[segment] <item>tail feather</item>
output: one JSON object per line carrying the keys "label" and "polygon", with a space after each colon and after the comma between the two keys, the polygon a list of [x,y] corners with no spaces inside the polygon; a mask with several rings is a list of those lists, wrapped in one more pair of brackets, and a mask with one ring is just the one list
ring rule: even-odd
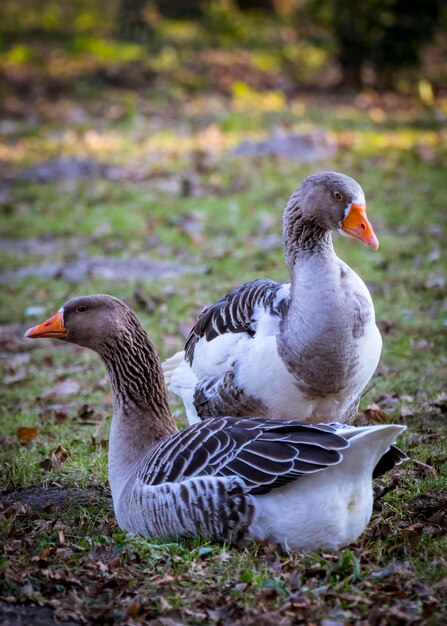
{"label": "tail feather", "polygon": [[194,394],[197,383],[197,378],[190,366],[184,359],[185,352],[178,352],[162,363],[166,386],[170,392],[180,397],[184,405],[189,424],[193,424],[200,421],[194,403]]}
{"label": "tail feather", "polygon": [[388,451],[383,454],[376,465],[373,472],[373,479],[378,478],[402,463],[403,462],[409,460],[409,457],[401,450],[395,445],[391,445]]}
{"label": "tail feather", "polygon": [[351,465],[353,471],[359,471],[367,462],[370,466],[370,470],[373,474],[373,477],[379,477],[408,458],[400,449],[393,445],[397,438],[407,427],[403,425],[393,424],[382,424],[380,425],[353,427],[348,425],[342,426],[337,430],[337,434],[342,435],[350,441],[350,447],[343,454],[345,461]]}
{"label": "tail feather", "polygon": [[169,358],[162,362],[162,367],[164,375],[166,387],[170,387],[173,373],[180,366],[184,359],[185,354],[184,351],[179,351]]}

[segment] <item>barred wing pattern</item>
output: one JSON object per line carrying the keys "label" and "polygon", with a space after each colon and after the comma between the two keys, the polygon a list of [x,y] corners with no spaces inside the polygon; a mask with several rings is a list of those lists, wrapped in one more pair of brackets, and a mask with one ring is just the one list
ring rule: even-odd
{"label": "barred wing pattern", "polygon": [[[225,334],[231,335],[234,340],[233,344],[225,344],[227,348],[232,345],[236,348],[239,333],[243,333],[252,338],[256,333],[259,319],[271,318],[278,321],[284,317],[290,301],[290,284],[282,284],[266,279],[258,279],[244,284],[229,293],[216,303],[204,309],[190,333],[185,346],[185,362],[194,369],[193,363],[199,342],[203,339],[208,343]],[[257,415],[267,416],[269,412],[266,406],[256,397],[249,395],[245,389],[238,385],[235,379],[235,370],[230,359],[219,375],[211,376],[206,372],[195,370],[198,380],[194,388],[192,400],[197,416],[202,419],[215,416],[230,415],[242,417]],[[226,361],[231,353],[221,355],[222,363]],[[201,359],[205,358],[201,353]]]}
{"label": "barred wing pattern", "polygon": [[[206,420],[176,433],[161,443],[139,468],[133,488],[124,494],[123,515],[139,521],[139,526],[124,524],[131,531],[160,536],[198,534],[239,544],[245,540],[254,512],[254,495],[263,494],[297,479],[301,476],[325,470],[329,466],[337,464],[342,460],[341,451],[349,445],[346,439],[338,435],[335,427],[324,425],[310,425],[292,420],[220,418]],[[141,515],[135,514],[139,508]]]}
{"label": "barred wing pattern", "polygon": [[179,482],[199,475],[218,476],[235,476],[241,478],[251,493],[264,493],[296,479],[300,475],[322,470],[341,461],[340,451],[349,445],[346,439],[336,434],[336,428],[324,425],[311,425],[292,420],[228,418],[209,419],[182,430],[165,440],[148,459],[139,475],[144,484],[157,484],[169,482]]}
{"label": "barred wing pattern", "polygon": [[288,295],[290,286],[267,279],[258,279],[246,283],[230,292],[217,302],[205,308],[199,316],[197,321],[190,333],[185,345],[185,358],[188,363],[192,364],[195,348],[199,340],[204,336],[207,341],[211,341],[219,335],[230,332],[235,333],[245,332],[252,336],[256,333],[256,313],[259,307],[269,311],[272,316],[283,316],[288,305]]}

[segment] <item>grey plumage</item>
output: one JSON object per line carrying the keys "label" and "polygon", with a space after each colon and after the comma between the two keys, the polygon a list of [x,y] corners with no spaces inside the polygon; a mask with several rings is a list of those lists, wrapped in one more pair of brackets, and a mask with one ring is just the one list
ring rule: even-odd
{"label": "grey plumage", "polygon": [[130,529],[145,534],[157,535],[194,534],[241,543],[247,532],[253,513],[253,495],[267,493],[299,478],[325,469],[340,462],[342,458],[340,451],[348,446],[347,440],[337,434],[335,428],[326,425],[314,426],[292,421],[253,419],[246,420],[228,417],[207,420],[173,434],[148,455],[133,476],[134,488],[125,495],[121,506],[126,512],[136,508],[145,512],[139,516],[138,526],[131,525]]}
{"label": "grey plumage", "polygon": [[185,359],[191,364],[194,357],[194,350],[199,340],[203,337],[208,341],[212,341],[219,335],[226,333],[239,333],[243,332],[253,336],[255,332],[256,325],[255,312],[258,307],[262,307],[269,311],[271,315],[278,317],[284,313],[284,309],[287,305],[288,298],[278,297],[282,284],[268,279],[257,279],[246,283],[228,293],[216,303],[205,308],[190,332],[185,345]]}
{"label": "grey plumage", "polygon": [[[114,407],[109,446],[109,478],[117,521],[123,529],[145,535],[165,537],[196,535],[242,544],[252,540],[267,539],[279,543],[286,549],[312,549],[320,546],[337,547],[355,539],[365,527],[372,510],[371,473],[403,427],[391,424],[356,429],[342,425],[308,424],[293,420],[226,417],[209,419],[178,431],[170,413],[159,360],[154,347],[132,311],[121,301],[106,295],[76,298],[65,304],[59,316],[27,331],[29,337],[58,337],[96,350],[106,364],[114,394]],[[400,461],[399,455],[389,454],[385,465]],[[334,501],[327,495],[331,490],[331,479],[336,486]],[[284,503],[286,508],[279,516],[275,514]],[[331,527],[329,536],[324,530]]]}
{"label": "grey plumage", "polygon": [[315,422],[337,420],[348,422],[355,415],[361,393],[376,368],[381,350],[381,338],[375,322],[374,308],[368,289],[355,272],[338,258],[333,248],[331,232],[335,230],[361,239],[376,250],[378,242],[366,217],[364,194],[359,184],[350,177],[334,172],[321,172],[305,179],[289,199],[283,218],[283,236],[285,259],[291,283],[280,283],[264,278],[247,282],[203,310],[186,341],[183,362],[177,363],[180,353],[164,363],[170,390],[182,397],[190,423],[209,417],[229,414],[249,417],[253,415],[274,415],[290,419],[298,407],[303,419]]}

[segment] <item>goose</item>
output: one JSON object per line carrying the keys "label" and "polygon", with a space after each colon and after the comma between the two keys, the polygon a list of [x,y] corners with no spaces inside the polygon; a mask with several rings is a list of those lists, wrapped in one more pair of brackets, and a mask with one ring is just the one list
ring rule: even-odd
{"label": "goose", "polygon": [[233,290],[217,302],[203,310],[187,338],[185,350],[164,361],[165,380],[170,391],[181,397],[190,424],[211,416],[274,416],[288,420],[299,414],[301,420],[312,422],[350,422],[356,414],[361,394],[378,365],[382,346],[381,336],[375,322],[375,311],[369,291],[358,275],[335,254],[330,231],[338,230],[342,234],[361,241],[375,251],[380,244],[366,215],[365,195],[360,185],[353,178],[337,172],[320,172],[305,179],[289,199],[283,218],[283,239],[286,265],[290,276],[290,283],[280,283],[267,279],[252,280]]}
{"label": "goose", "polygon": [[107,368],[113,394],[113,412],[109,438],[108,473],[115,513],[119,526],[126,531],[152,537],[178,537],[197,536],[244,545],[254,541],[267,541],[287,550],[335,549],[353,541],[363,532],[370,518],[373,504],[372,477],[380,475],[407,457],[392,444],[406,426],[391,424],[357,427],[340,424],[311,424],[295,420],[281,420],[262,417],[244,418],[231,416],[206,419],[179,431],[170,412],[161,364],[154,346],[132,310],[123,301],[108,295],[92,295],[71,299],[49,320],[28,330],[25,335],[30,338],[56,338],[90,348],[98,353]]}

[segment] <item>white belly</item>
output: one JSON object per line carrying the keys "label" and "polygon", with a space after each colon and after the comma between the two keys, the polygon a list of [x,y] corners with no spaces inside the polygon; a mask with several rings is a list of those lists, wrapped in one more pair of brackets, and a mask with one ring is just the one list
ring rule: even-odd
{"label": "white belly", "polygon": [[381,349],[381,340],[379,331],[373,322],[366,333],[356,341],[352,348],[358,352],[358,366],[350,379],[347,387],[338,393],[318,398],[311,398],[299,389],[296,378],[289,372],[278,353],[275,336],[257,336],[250,340],[250,350],[242,351],[239,358],[239,365],[237,371],[236,384],[244,389],[246,393],[261,400],[269,410],[269,416],[278,418],[306,420],[321,422],[341,421],[345,413],[356,400],[375,371],[379,360]]}
{"label": "white belly", "polygon": [[365,528],[371,516],[373,500],[370,476],[351,480],[349,476],[337,471],[330,477],[331,469],[320,473],[303,477],[281,489],[280,493],[275,490],[258,498],[255,517],[250,530],[251,536],[257,540],[266,540],[270,543],[279,544],[286,550],[312,550],[316,548],[334,550],[357,539]]}

